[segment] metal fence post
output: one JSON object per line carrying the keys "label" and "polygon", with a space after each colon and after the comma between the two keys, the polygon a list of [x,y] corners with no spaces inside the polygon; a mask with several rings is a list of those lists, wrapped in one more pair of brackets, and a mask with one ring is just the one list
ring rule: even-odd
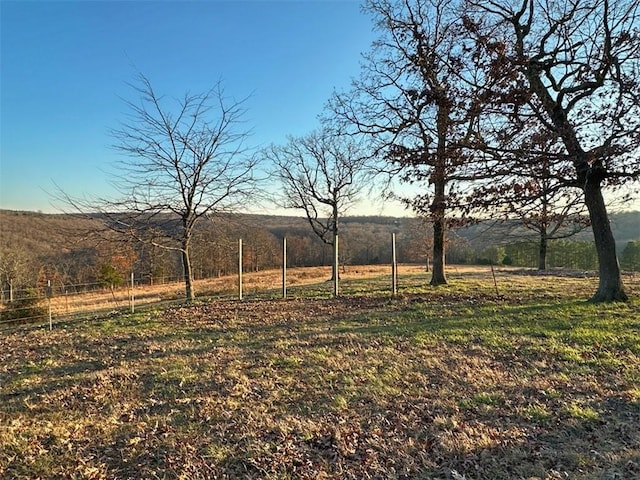
{"label": "metal fence post", "polygon": [[238,292],[239,300],[243,300],[243,248],[242,239],[239,239],[238,244]]}
{"label": "metal fence post", "polygon": [[333,275],[334,279],[333,288],[333,296],[336,297],[339,295],[339,236],[335,234],[334,241],[334,248],[333,271]]}
{"label": "metal fence post", "polygon": [[53,293],[52,291],[51,280],[47,280],[46,294],[48,301],[48,311],[49,329],[51,332],[52,328],[52,311],[51,300]]}
{"label": "metal fence post", "polygon": [[283,298],[287,299],[287,241],[285,236],[283,239],[283,253],[282,276],[282,294]]}
{"label": "metal fence post", "polygon": [[398,278],[397,267],[396,241],[395,233],[392,233],[392,295],[395,296],[397,295],[397,282]]}
{"label": "metal fence post", "polygon": [[135,312],[135,308],[134,283],[134,273],[132,270],[130,280],[131,278],[130,289],[131,287],[130,296],[130,310],[132,314]]}

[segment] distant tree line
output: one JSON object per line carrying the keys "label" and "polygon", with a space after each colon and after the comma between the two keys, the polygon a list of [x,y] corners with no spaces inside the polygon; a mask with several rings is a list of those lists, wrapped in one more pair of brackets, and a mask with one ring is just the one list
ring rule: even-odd
{"label": "distant tree line", "polygon": [[[9,302],[13,298],[43,296],[49,280],[56,292],[123,286],[128,283],[133,271],[136,283],[157,284],[182,280],[182,259],[179,251],[156,246],[151,242],[133,242],[130,238],[113,236],[107,241],[83,237],[83,232],[96,227],[61,216],[29,214],[25,215],[2,212],[2,220],[5,225],[0,243],[0,279],[3,302]],[[192,265],[194,279],[212,278],[237,273],[237,245],[240,238],[244,240],[243,261],[245,272],[280,267],[282,260],[282,238],[287,237],[288,267],[331,265],[333,248],[315,235],[302,218],[272,217],[264,216],[248,217],[240,215],[200,223],[194,231]],[[432,237],[429,223],[417,218],[361,217],[345,217],[342,222],[340,265],[389,264],[391,260],[391,233],[396,233],[398,262],[421,264],[432,269]],[[447,239],[446,260],[447,264],[479,264],[508,265],[533,268],[538,266],[538,244],[536,239],[504,241],[500,232],[479,234],[469,228],[451,231]],[[548,266],[587,270],[597,270],[597,257],[593,242],[581,239],[559,239],[548,242]],[[640,271],[640,239],[627,241],[622,248],[620,265],[626,271]],[[626,232],[637,217],[621,213],[620,231]],[[155,229],[155,234],[160,236],[169,223],[165,222]]]}

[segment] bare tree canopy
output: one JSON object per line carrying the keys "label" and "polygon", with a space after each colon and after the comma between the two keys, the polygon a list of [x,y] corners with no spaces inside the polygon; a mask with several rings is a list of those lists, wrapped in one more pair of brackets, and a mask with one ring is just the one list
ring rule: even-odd
{"label": "bare tree canopy", "polygon": [[264,155],[273,165],[273,174],[282,186],[281,194],[277,196],[277,202],[286,208],[293,208],[303,210],[315,233],[327,244],[332,244],[332,235],[338,224],[338,214],[343,213],[353,204],[364,187],[363,176],[367,159],[358,143],[348,136],[340,135],[326,129],[313,132],[303,137],[289,137],[286,145],[272,145],[264,151]]}
{"label": "bare tree canopy", "polygon": [[114,176],[114,184],[120,195],[118,199],[76,200],[65,197],[78,211],[103,213],[111,229],[132,235],[138,240],[158,247],[180,251],[182,258],[186,297],[188,301],[195,299],[190,254],[194,226],[202,218],[233,211],[245,204],[256,188],[255,172],[258,161],[245,144],[250,134],[244,124],[244,101],[226,97],[220,81],[205,93],[187,94],[178,99],[158,95],[147,77],[140,74],[132,87],[138,101],[124,100],[128,110],[125,121],[111,132],[115,141],[115,149],[126,156],[116,164],[117,172]]}
{"label": "bare tree canopy", "polygon": [[218,83],[206,93],[188,94],[172,101],[166,97],[157,95],[148,79],[140,74],[138,84],[132,86],[139,97],[139,102],[126,101],[129,113],[125,122],[111,132],[116,140],[115,148],[129,157],[118,164],[119,172],[116,183],[118,190],[125,195],[126,206],[142,212],[171,212],[185,218],[190,226],[202,215],[233,210],[242,204],[253,190],[253,171],[256,165],[255,159],[249,155],[246,143],[249,133],[245,128],[243,100],[239,101],[225,97],[222,85]]}

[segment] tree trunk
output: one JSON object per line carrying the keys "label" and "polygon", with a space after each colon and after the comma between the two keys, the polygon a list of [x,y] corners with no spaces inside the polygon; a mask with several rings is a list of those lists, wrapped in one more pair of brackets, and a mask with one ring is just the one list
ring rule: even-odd
{"label": "tree trunk", "polygon": [[615,241],[612,232],[601,189],[600,180],[586,181],[584,192],[585,196],[585,203],[588,209],[595,242],[599,265],[599,284],[598,289],[590,301],[595,302],[628,301],[628,297],[625,292],[620,273],[620,269],[617,258]]}
{"label": "tree trunk", "polygon": [[[540,221],[538,225],[540,236],[538,263],[538,271],[545,271],[547,268],[548,231],[549,223],[549,202],[548,193],[546,189],[543,189],[541,197],[542,205],[542,209],[540,213]],[[547,180],[550,176],[550,171],[549,162],[544,158],[542,159],[543,165],[543,182]]]}
{"label": "tree trunk", "polygon": [[334,194],[334,202],[332,206],[332,219],[333,223],[332,228],[332,275],[331,279],[337,286],[337,281],[339,278],[339,251],[338,240],[339,236],[338,217],[338,201]]}
{"label": "tree trunk", "polygon": [[433,245],[432,276],[430,283],[432,286],[443,285],[447,284],[445,273],[445,221],[443,211],[441,215],[434,215],[433,224],[433,234],[434,232]]}
{"label": "tree trunk", "polygon": [[193,276],[190,258],[190,248],[188,239],[183,241],[182,252],[182,258],[184,277],[185,287],[186,301],[191,302],[195,300],[195,296],[193,286]]}
{"label": "tree trunk", "polygon": [[543,231],[540,236],[539,252],[538,261],[538,270],[543,271],[547,270],[547,254],[548,242],[547,233]]}
{"label": "tree trunk", "polygon": [[447,93],[443,88],[439,87],[435,89],[437,93],[437,113],[436,117],[438,140],[435,163],[431,178],[434,185],[434,199],[431,208],[433,220],[433,244],[432,277],[430,283],[433,286],[443,285],[447,284],[445,273],[445,236],[446,226],[445,219],[446,199],[445,195],[447,155],[447,138],[449,123],[449,110]]}
{"label": "tree trunk", "polygon": [[337,234],[334,236],[333,255],[333,262],[332,269],[333,279],[332,277],[333,283],[333,296],[337,297],[339,293],[339,237]]}

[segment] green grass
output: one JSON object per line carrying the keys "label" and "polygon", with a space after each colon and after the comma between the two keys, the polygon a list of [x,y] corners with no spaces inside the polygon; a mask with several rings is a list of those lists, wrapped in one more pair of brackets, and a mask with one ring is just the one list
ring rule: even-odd
{"label": "green grass", "polygon": [[288,301],[265,295],[261,300],[209,302],[60,325],[51,332],[43,328],[19,329],[0,335],[0,478],[278,478],[452,478],[455,472],[469,479],[556,478],[632,478],[640,476],[640,309],[638,281],[627,281],[633,300],[626,304],[593,305],[583,301],[594,287],[591,279],[534,277],[500,274],[497,294],[491,276],[452,274],[450,286],[430,288],[427,275],[403,276],[398,297],[389,297],[387,278],[342,282],[341,299],[330,299],[331,286],[326,283],[292,291]]}

